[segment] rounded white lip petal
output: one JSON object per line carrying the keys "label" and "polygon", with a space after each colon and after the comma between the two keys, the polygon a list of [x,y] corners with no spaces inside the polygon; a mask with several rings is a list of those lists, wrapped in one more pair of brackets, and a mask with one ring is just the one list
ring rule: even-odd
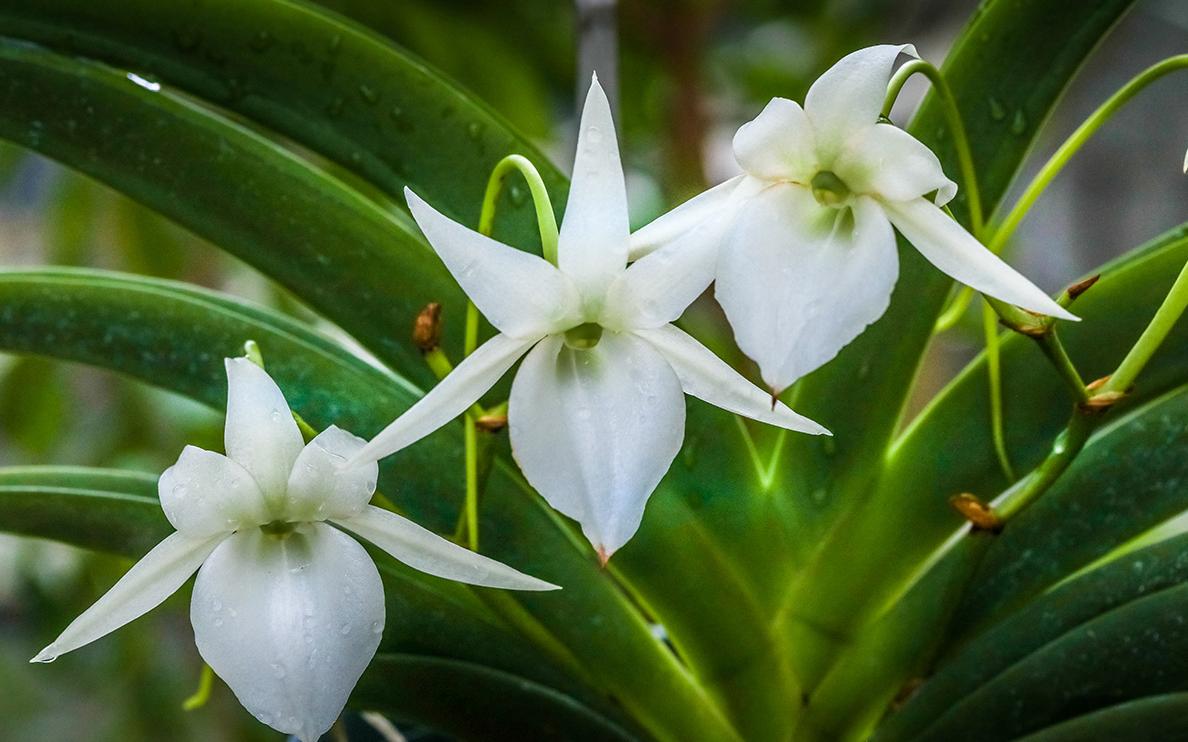
{"label": "rounded white lip petal", "polygon": [[343,465],[367,444],[363,439],[332,425],[311,440],[299,454],[289,477],[284,516],[288,521],[315,521],[356,515],[368,504],[375,490],[378,477],[378,463],[373,461],[348,468]]}
{"label": "rounded white lip petal", "polygon": [[457,223],[440,213],[406,187],[405,194],[412,214],[432,246],[463,290],[490,322],[503,333],[512,337],[538,336],[579,321],[580,298],[576,287],[568,277],[541,257],[510,247]]}
{"label": "rounded white lip petal", "polygon": [[812,177],[818,165],[814,131],[803,109],[794,101],[778,97],[772,99],[756,118],[742,125],[737,131],[733,140],[733,150],[739,165],[751,176],[768,180],[791,180],[803,182]]}
{"label": "rounded white lip petal", "polygon": [[503,375],[539,338],[515,339],[502,335],[496,335],[482,345],[453,369],[444,379],[356,453],[344,466],[349,468],[390,455],[432,433],[464,412],[500,379]]}
{"label": "rounded white lip petal", "polygon": [[957,185],[944,174],[940,161],[933,152],[905,131],[891,124],[874,124],[856,132],[847,142],[834,165],[833,171],[853,192],[871,195],[890,201],[908,201],[936,191],[935,204],[942,206],[950,201],[957,192]]}
{"label": "rounded white lip petal", "polygon": [[719,259],[716,296],[727,315],[740,349],[759,364],[763,380],[775,394],[831,359],[886,310],[898,273],[898,258],[893,231],[878,207],[868,197],[855,198],[852,211],[821,207],[806,188],[775,185],[750,202],[740,214]]}
{"label": "rounded white lip petal", "polygon": [[394,513],[369,505],[357,516],[333,521],[338,525],[349,530],[383,550],[396,559],[419,571],[439,577],[478,586],[534,591],[560,589],[555,585],[524,574],[502,563],[461,547]]}
{"label": "rounded white lip petal", "polygon": [[906,202],[888,202],[883,205],[891,222],[922,255],[942,272],[980,292],[1032,312],[1074,321],[1078,319],[980,243],[959,224],[933,204],[922,198]]}
{"label": "rounded white lip petal", "polygon": [[283,496],[292,465],[305,444],[284,397],[274,380],[261,368],[245,358],[228,358],[225,363],[228,380],[228,397],[225,427],[225,445],[227,456],[248,471],[255,480],[267,503],[273,507],[278,506]]}
{"label": "rounded white lip petal", "polygon": [[701,226],[711,219],[729,219],[731,213],[730,206],[736,201],[735,192],[748,176],[738,175],[695,196],[674,209],[660,216],[631,235],[630,242],[629,260],[636,261],[684,236],[690,231]]}
{"label": "rounded white lip petal", "polygon": [[584,534],[604,559],[629,540],[640,524],[647,499],[665,474],[679,450],[684,436],[685,404],[680,382],[668,362],[646,343],[630,335],[606,331],[597,346],[585,351],[567,348],[559,337],[547,338],[528,354],[514,380],[509,403],[509,427],[513,453],[527,479],[552,507],[580,522]]}
{"label": "rounded white lip petal", "polygon": [[606,95],[594,76],[583,108],[570,190],[559,234],[558,261],[559,268],[577,283],[586,302],[599,302],[608,285],[624,268],[627,263],[629,231],[628,210],[624,179],[614,124]]}
{"label": "rounded white lip petal", "polygon": [[910,45],[879,45],[858,50],[842,58],[813,83],[806,95],[804,108],[817,136],[818,151],[823,157],[822,165],[828,165],[830,161],[841,149],[850,135],[860,128],[874,124],[880,115],[896,59],[903,53],[918,57],[915,47]]}
{"label": "rounded white lip petal", "polygon": [[229,537],[214,551],[200,570],[193,592],[191,611],[196,643],[202,657],[233,691],[242,705],[262,722],[282,732],[312,742],[331,727],[379,645],[385,618],[382,583],[374,563],[356,540],[326,524],[310,524],[280,540],[255,528]]}
{"label": "rounded white lip petal", "polygon": [[676,326],[669,325],[655,329],[637,331],[636,335],[650,343],[670,364],[680,380],[684,392],[725,410],[790,430],[817,435],[831,435],[828,430],[810,419],[796,413],[777,399],[773,407],[771,397],[742,376],[728,364]]}
{"label": "rounded white lip petal", "polygon": [[159,498],[166,517],[177,530],[192,538],[205,538],[220,533],[229,533],[241,527],[268,523],[272,517],[254,478],[240,465],[223,455],[186,445],[175,464],[164,471],[158,481]]}
{"label": "rounded white lip petal", "polygon": [[90,643],[116,630],[153,609],[180,588],[226,537],[221,535],[212,538],[192,539],[175,532],[158,544],[141,559],[105,594],[67,627],[57,639],[33,658],[32,662],[49,662],[66,653]]}

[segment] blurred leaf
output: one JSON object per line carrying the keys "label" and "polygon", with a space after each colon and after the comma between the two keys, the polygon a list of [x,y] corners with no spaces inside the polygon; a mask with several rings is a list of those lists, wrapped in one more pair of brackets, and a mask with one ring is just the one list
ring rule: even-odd
{"label": "blurred leaf", "polygon": [[0,377],[0,433],[35,457],[40,458],[52,450],[58,443],[67,419],[66,411],[70,408],[69,392],[56,365],[39,358],[23,358],[15,361]]}

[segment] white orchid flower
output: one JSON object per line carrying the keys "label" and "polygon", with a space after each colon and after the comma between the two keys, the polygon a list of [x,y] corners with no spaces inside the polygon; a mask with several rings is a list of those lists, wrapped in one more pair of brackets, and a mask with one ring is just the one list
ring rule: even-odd
{"label": "white orchid flower", "polygon": [[461,414],[526,354],[512,386],[508,415],[512,451],[527,480],[554,508],[577,521],[603,561],[632,537],[640,524],[646,502],[676,456],[684,437],[685,393],[741,415],[797,431],[820,434],[824,428],[777,403],[690,336],[671,324],[712,280],[715,239],[657,251],[627,267],[629,232],[625,185],[610,107],[595,77],[585,102],[570,193],[559,236],[558,265],[495,241],[448,219],[408,190],[409,208],[429,241],[463,289],[500,333],[481,346],[414,406],[371,441],[353,460],[374,460],[404,448]]}
{"label": "white orchid flower", "polygon": [[305,445],[280,389],[261,368],[242,358],[226,360],[229,388],[225,434],[226,456],[190,446],[159,479],[160,504],[176,531],[147,553],[123,578],[31,661],[48,662],[102,637],[157,607],[197,571],[190,616],[199,653],[253,715],[276,730],[313,742],[332,726],[378,647],[385,621],[383,589],[375,564],[360,543],[340,529],[353,532],[412,567],[432,575],[476,585],[531,590],[556,588],[449,542],[406,519],[368,504],[375,489],[379,467],[374,463],[350,469],[341,466],[365,441],[333,425]]}
{"label": "white orchid flower", "polygon": [[1039,314],[1077,319],[987,249],[940,208],[956,194],[956,185],[946,177],[935,154],[901,128],[878,121],[896,58],[904,52],[916,55],[911,45],[884,45],[863,49],[844,57],[809,88],[803,109],[791,100],[775,97],[755,119],[739,128],[732,146],[744,173],[698,196],[633,234],[632,258],[688,242],[697,243],[697,234],[724,234],[717,266],[716,295],[734,330],[739,347],[760,365],[763,379],[776,393],[831,359],[887,310],[899,270],[893,225],[928,260],[948,275],[980,292]]}

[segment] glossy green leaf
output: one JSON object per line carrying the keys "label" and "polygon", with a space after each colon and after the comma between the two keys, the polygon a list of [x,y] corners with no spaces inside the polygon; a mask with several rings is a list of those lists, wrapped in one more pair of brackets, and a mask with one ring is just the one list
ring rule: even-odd
{"label": "glossy green leaf", "polygon": [[[259,135],[181,97],[135,83],[121,72],[25,45],[0,40],[0,135],[31,147],[99,179],[181,223],[269,275],[352,334],[381,357],[429,378],[407,337],[412,319],[426,302],[439,300],[460,311],[465,304],[456,286],[405,218],[381,208],[338,180]],[[459,337],[459,322],[446,325]]]}
{"label": "glossy green leaf", "polygon": [[879,742],[906,740],[1007,740],[1071,718],[1132,699],[1180,690],[1188,680],[1188,627],[1183,616],[1188,605],[1188,535],[1141,550],[1068,583],[1038,599],[977,639],[931,677],[910,701],[884,724],[875,738]]}
{"label": "glossy green leaf", "polygon": [[[418,396],[407,384],[352,357],[298,323],[208,292],[173,283],[90,272],[49,271],[0,275],[0,349],[46,354],[119,370],[219,407],[223,402],[222,356],[238,354],[244,339],[255,338],[264,350],[269,368],[297,411],[319,429],[332,421],[363,436],[374,434]],[[651,631],[646,621],[577,536],[506,466],[496,464],[484,492],[483,513],[483,551],[522,570],[564,586],[565,590],[538,594],[480,591],[479,597],[536,645],[542,657],[578,674],[605,697],[622,706],[652,734],[686,739],[729,738],[734,734],[716,706]],[[446,531],[457,512],[447,495],[461,491],[460,432],[451,425],[423,443],[385,461],[380,488],[422,523]]]}
{"label": "glossy green leaf", "polygon": [[387,712],[399,719],[425,725],[460,738],[498,742],[582,740],[616,742],[633,740],[637,737],[556,690],[520,677],[482,666],[443,658],[382,653],[374,659],[352,695],[352,705]]}
{"label": "glossy green leaf", "polygon": [[1053,726],[1026,736],[1019,742],[1115,742],[1119,740],[1139,740],[1176,739],[1188,737],[1188,693],[1172,693],[1152,696],[1106,708]]}
{"label": "glossy green leaf", "polygon": [[[525,154],[537,164],[556,200],[565,195],[565,180],[532,145],[512,130],[501,116],[383,37],[325,9],[299,0],[206,0],[200,3],[161,3],[150,0],[114,0],[100,6],[85,0],[50,0],[34,3],[6,0],[0,3],[0,26],[6,35],[40,43],[72,55],[94,58],[153,78],[249,118],[356,173],[401,203],[405,184],[463,223],[475,223],[489,171],[500,158],[511,153]],[[522,190],[502,204],[499,235],[518,244],[536,244],[534,213]]]}

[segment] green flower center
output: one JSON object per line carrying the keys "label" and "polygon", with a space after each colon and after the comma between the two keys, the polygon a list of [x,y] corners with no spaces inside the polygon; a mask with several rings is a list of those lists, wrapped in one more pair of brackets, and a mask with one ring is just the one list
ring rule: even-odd
{"label": "green flower center", "polygon": [[564,334],[564,343],[572,349],[587,350],[596,346],[602,337],[603,329],[598,323],[588,322],[569,329]]}
{"label": "green flower center", "polygon": [[812,179],[810,183],[811,190],[816,200],[823,206],[840,207],[849,199],[851,192],[847,185],[834,173],[830,171],[820,171]]}
{"label": "green flower center", "polygon": [[291,534],[296,528],[296,524],[280,520],[276,520],[260,526],[261,531],[268,535],[279,538],[284,538]]}

